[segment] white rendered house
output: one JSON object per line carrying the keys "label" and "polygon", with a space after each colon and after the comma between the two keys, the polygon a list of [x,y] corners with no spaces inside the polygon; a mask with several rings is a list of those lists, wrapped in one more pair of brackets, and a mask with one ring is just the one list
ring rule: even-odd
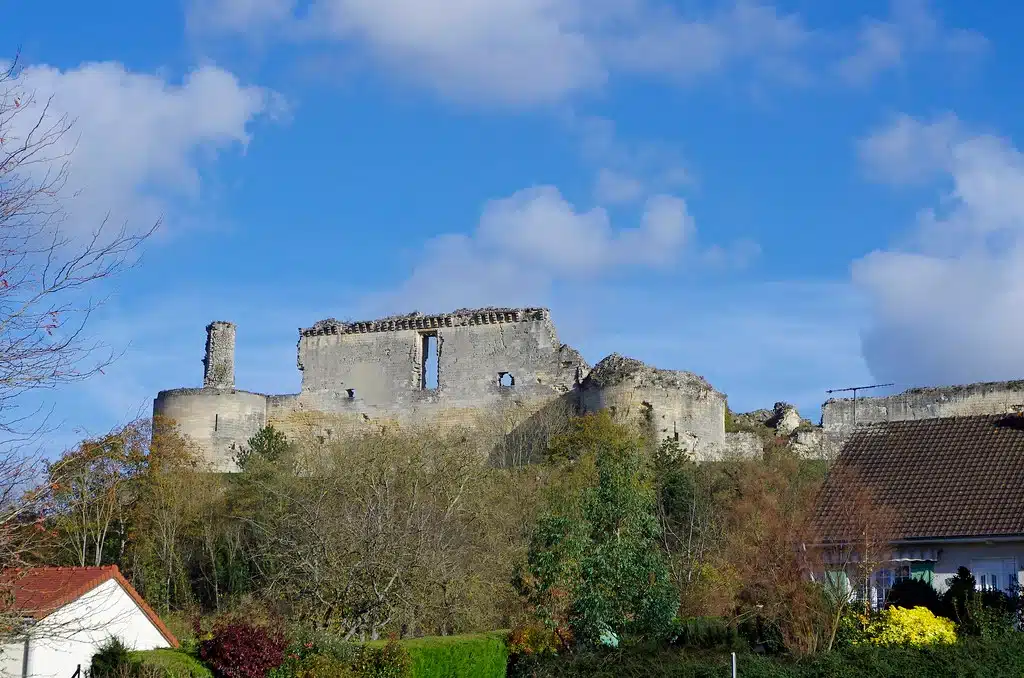
{"label": "white rendered house", "polygon": [[[974,574],[976,588],[1013,593],[1024,589],[1024,415],[1014,414],[976,415],[871,423],[856,430],[840,452],[819,503],[817,518],[824,544],[858,543],[848,537],[858,526],[850,516],[857,511],[841,481],[833,482],[834,477],[851,479],[871,496],[876,504],[892,512],[892,524],[888,528],[891,552],[857,591],[847,576],[856,559],[840,558],[824,576],[844,581],[853,596],[866,599],[874,608],[883,605],[892,587],[903,579],[920,579],[942,593],[960,566]],[[846,475],[835,475],[836,468],[846,470]]]}
{"label": "white rendered house", "polygon": [[115,566],[62,568],[52,567],[31,568],[3,573],[0,579],[10,594],[4,605],[6,610],[15,612],[22,618],[24,631],[15,639],[0,646],[0,678],[73,678],[80,669],[83,674],[89,667],[93,654],[110,638],[116,636],[127,646],[136,650],[178,647],[178,641]]}

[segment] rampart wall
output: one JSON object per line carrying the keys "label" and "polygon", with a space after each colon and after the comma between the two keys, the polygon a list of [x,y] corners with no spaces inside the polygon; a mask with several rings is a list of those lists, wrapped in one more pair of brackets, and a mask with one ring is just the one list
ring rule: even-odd
{"label": "rampart wall", "polygon": [[1010,413],[1024,409],[1024,381],[1004,381],[955,386],[916,388],[891,396],[832,399],[825,402],[822,408],[822,426],[826,432],[842,435],[847,434],[857,425],[889,421],[898,421],[969,415]]}
{"label": "rampart wall", "polygon": [[[410,314],[354,323],[327,319],[299,331],[296,362],[303,375],[298,394],[266,395],[234,389],[235,325],[221,321],[208,324],[203,388],[182,388],[159,392],[154,402],[154,415],[175,420],[181,431],[195,441],[218,470],[233,470],[233,453],[264,425],[272,424],[290,436],[339,437],[385,423],[483,429],[499,435],[527,432],[525,421],[536,427],[545,417],[610,410],[617,418],[639,424],[656,439],[675,438],[683,448],[702,460],[757,457],[764,449],[757,434],[725,432],[726,397],[695,373],[660,369],[613,353],[591,369],[578,351],[560,342],[547,308],[484,308],[437,315]],[[809,457],[834,457],[856,424],[964,415],[1005,413],[1024,410],[1024,380],[910,390],[893,396],[829,400],[822,406],[822,427],[803,427],[795,410],[773,424],[775,436],[789,437],[794,450]]]}

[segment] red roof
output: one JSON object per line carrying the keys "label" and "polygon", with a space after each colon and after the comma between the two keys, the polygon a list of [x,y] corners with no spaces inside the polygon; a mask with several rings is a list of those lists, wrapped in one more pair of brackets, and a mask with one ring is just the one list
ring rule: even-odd
{"label": "red roof", "polygon": [[77,599],[109,580],[114,579],[134,601],[165,638],[172,647],[179,647],[179,642],[158,616],[123,576],[116,565],[101,567],[36,567],[5,571],[0,577],[0,582],[12,586],[13,602],[5,600],[3,606],[38,620],[45,618],[60,608]]}
{"label": "red roof", "polygon": [[[849,468],[871,493],[875,500],[896,513],[894,529],[898,539],[1017,537],[1024,535],[1024,417],[1016,415],[976,415],[878,423],[864,426],[854,433],[843,448],[834,468]],[[848,520],[850,508],[840,487],[834,487],[829,476],[818,509],[818,518],[824,537],[839,540],[852,527]]]}

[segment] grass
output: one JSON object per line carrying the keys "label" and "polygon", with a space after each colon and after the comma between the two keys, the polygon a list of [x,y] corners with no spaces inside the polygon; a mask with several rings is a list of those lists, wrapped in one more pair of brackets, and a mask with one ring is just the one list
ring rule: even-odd
{"label": "grass", "polygon": [[[450,636],[436,636],[408,639],[399,641],[412,658],[412,678],[505,678],[508,656],[505,639],[508,632],[496,631],[487,633]],[[384,645],[386,641],[376,641],[366,644],[372,647]]]}

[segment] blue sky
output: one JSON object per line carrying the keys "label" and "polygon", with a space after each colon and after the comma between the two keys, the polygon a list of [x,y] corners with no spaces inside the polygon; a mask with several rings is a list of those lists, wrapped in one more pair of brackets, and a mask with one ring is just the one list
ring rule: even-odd
{"label": "blue sky", "polygon": [[743,2],[632,0],[323,0],[195,0],[190,2],[16,3],[0,30],[8,54],[20,47],[25,83],[77,120],[67,227],[84,232],[107,212],[139,228],[164,220],[140,267],[118,278],[88,331],[124,354],[103,376],[45,394],[67,442],[146,413],[157,390],[200,383],[205,323],[220,318],[238,323],[237,385],[264,392],[295,392],[297,328],[325,317],[351,318],[479,305],[549,305],[563,340],[581,349],[592,363],[614,350],[665,367],[702,373],[742,411],[788,400],[816,421],[827,388],[896,381],[897,387],[1024,377],[1019,302],[1024,301],[1024,167],[1017,27],[1024,12],[1013,2]]}

